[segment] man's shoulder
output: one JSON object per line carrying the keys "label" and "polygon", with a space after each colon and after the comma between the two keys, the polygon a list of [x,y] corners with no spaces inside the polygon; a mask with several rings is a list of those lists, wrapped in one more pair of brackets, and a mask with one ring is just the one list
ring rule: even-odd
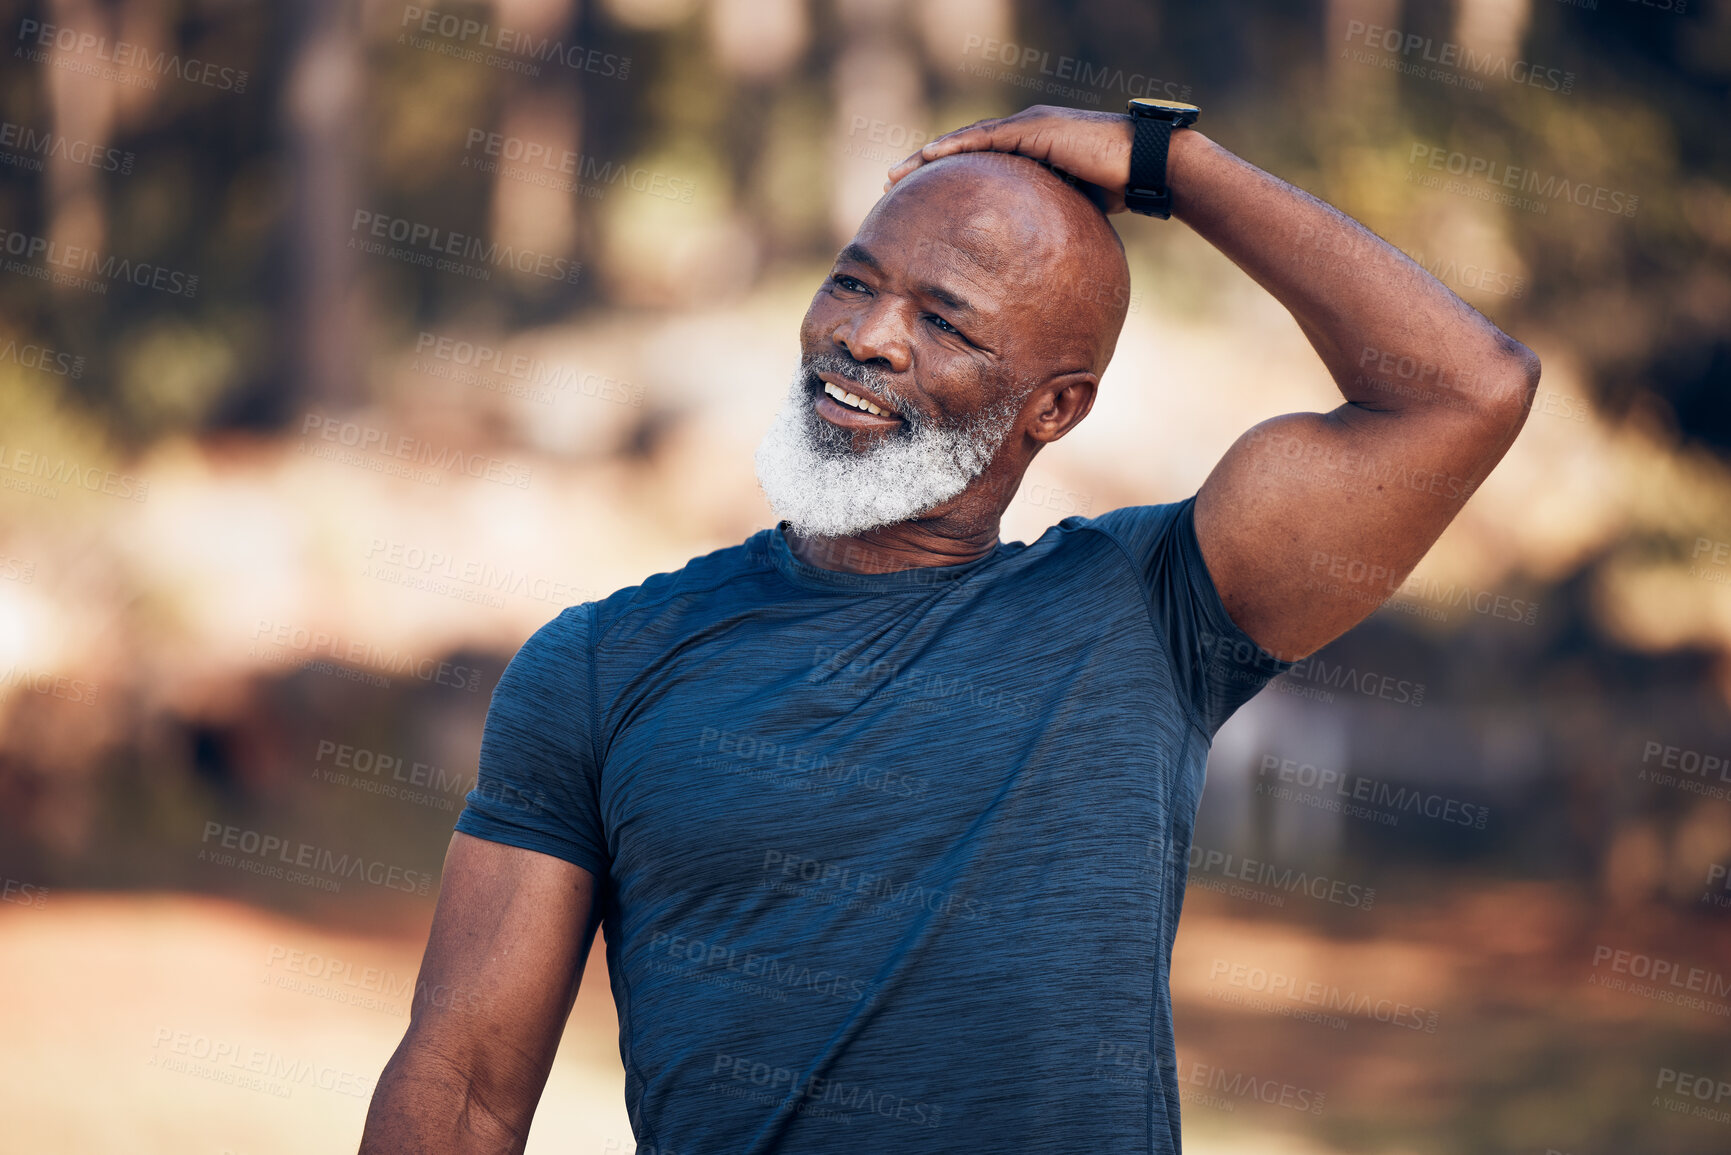
{"label": "man's shoulder", "polygon": [[1055,524],[1047,535],[1074,541],[1085,540],[1095,535],[1109,540],[1139,560],[1176,528],[1182,528],[1191,515],[1194,495],[1176,501],[1158,504],[1121,506],[1095,516],[1072,515]]}
{"label": "man's shoulder", "polygon": [[591,628],[602,635],[637,617],[651,616],[673,604],[703,599],[705,595],[726,591],[741,592],[742,583],[753,575],[773,572],[767,558],[767,530],[760,530],[740,543],[718,549],[692,559],[676,569],[652,574],[641,582],[621,588],[593,602],[569,606],[550,624],[565,623],[566,630]]}

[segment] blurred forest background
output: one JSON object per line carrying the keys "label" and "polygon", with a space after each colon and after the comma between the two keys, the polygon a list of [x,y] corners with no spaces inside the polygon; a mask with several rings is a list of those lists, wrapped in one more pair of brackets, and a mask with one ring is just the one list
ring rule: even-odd
{"label": "blurred forest background", "polygon": [[[1519,443],[1393,602],[1244,708],[1215,745],[1174,971],[1187,1146],[1204,1153],[1701,1153],[1731,1150],[1731,54],[1731,5],[1719,0],[1235,0],[1207,5],[960,0],[529,0],[409,5],[392,0],[0,0],[0,823],[0,1099],[21,1152],[351,1150],[375,1076],[400,1036],[450,827],[471,779],[489,693],[516,646],[563,606],[595,598],[772,524],[750,458],[794,366],[803,306],[897,160],[943,130],[1040,102],[1118,111],[1131,95],[1194,100],[1213,139],[1362,219],[1542,356],[1545,380]],[[1120,216],[1136,297],[1094,416],[1037,461],[1003,528],[1024,541],[1063,517],[1188,496],[1235,435],[1262,417],[1339,400],[1292,321],[1233,267],[1178,224]],[[630,1151],[611,1002],[597,951],[529,1149]],[[1374,891],[1374,903],[1241,883],[1246,860]],[[1244,1087],[1300,1087],[1320,1109],[1294,1112]],[[1377,674],[1417,692],[1360,693]],[[1340,254],[1316,253],[1319,276],[1340,275]]]}

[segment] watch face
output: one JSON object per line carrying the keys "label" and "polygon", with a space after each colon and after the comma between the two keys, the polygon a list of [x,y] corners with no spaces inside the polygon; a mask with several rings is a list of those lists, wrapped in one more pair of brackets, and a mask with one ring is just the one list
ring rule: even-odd
{"label": "watch face", "polygon": [[1150,98],[1132,98],[1129,102],[1133,113],[1140,110],[1145,113],[1166,114],[1199,112],[1199,106],[1193,104]]}

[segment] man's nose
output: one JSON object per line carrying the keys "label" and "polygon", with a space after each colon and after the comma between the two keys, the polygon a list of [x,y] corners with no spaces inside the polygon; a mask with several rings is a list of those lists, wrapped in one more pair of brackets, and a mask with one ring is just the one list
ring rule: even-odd
{"label": "man's nose", "polygon": [[892,303],[879,299],[862,311],[851,315],[838,324],[832,334],[832,339],[858,362],[875,363],[892,372],[903,372],[911,366],[911,353],[903,320]]}

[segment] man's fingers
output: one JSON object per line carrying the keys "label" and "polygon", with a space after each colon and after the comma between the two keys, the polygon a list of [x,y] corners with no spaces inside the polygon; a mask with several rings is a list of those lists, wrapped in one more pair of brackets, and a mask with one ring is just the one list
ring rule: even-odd
{"label": "man's fingers", "polygon": [[929,142],[889,170],[886,190],[923,164],[954,154],[971,151],[1019,152],[1044,160],[1046,151],[1042,146],[1037,153],[1024,146],[1035,142],[1035,138],[1026,125],[1015,123],[1013,118],[984,121],[947,133]]}
{"label": "man's fingers", "polygon": [[982,138],[980,143],[957,145],[957,141],[980,132],[978,125],[952,131],[929,142],[890,169],[888,183],[892,185],[916,169],[922,164],[959,151],[982,150],[990,148],[989,137]]}

